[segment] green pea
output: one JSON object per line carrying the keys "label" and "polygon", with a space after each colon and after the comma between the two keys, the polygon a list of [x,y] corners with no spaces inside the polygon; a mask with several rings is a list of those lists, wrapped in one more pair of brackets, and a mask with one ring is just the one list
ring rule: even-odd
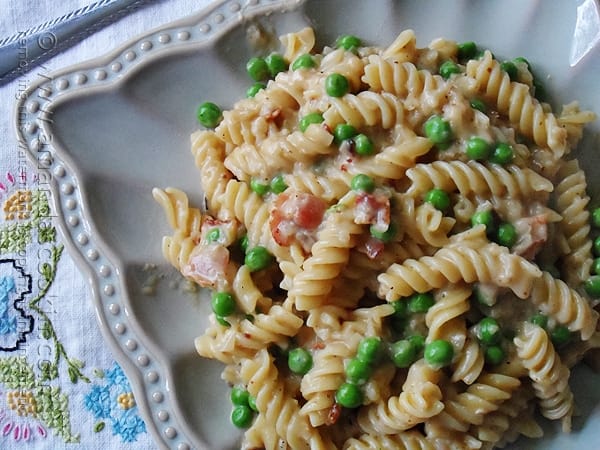
{"label": "green pea", "polygon": [[424,356],[426,363],[434,367],[439,368],[449,365],[451,363],[454,356],[454,348],[448,341],[441,339],[437,340],[433,340],[425,345]]}
{"label": "green pea", "polygon": [[212,309],[215,314],[220,317],[225,317],[230,315],[234,312],[236,307],[236,303],[232,295],[226,292],[217,292],[213,294],[211,303]]}
{"label": "green pea", "polygon": [[489,364],[493,365],[497,365],[503,362],[506,357],[506,354],[502,347],[497,345],[493,345],[486,348],[484,355],[485,361]]}
{"label": "green pea", "polygon": [[367,175],[363,174],[359,174],[354,176],[351,180],[351,189],[355,191],[372,192],[375,188],[375,182],[372,178]]}
{"label": "green pea", "polygon": [[252,272],[258,271],[264,269],[270,265],[273,260],[273,256],[265,247],[261,246],[257,246],[249,250],[248,250],[245,256],[244,264],[248,267],[248,269]]}
{"label": "green pea", "polygon": [[375,149],[374,145],[371,139],[366,135],[361,133],[354,137],[354,151],[359,155],[364,156],[368,156],[373,154]]}
{"label": "green pea", "polygon": [[440,76],[445,79],[449,79],[453,74],[457,74],[460,73],[460,68],[457,64],[452,61],[446,61],[440,65],[439,72]]}
{"label": "green pea", "polygon": [[266,61],[262,58],[258,57],[254,57],[247,61],[246,68],[248,74],[251,79],[258,82],[267,80],[269,77],[269,68]]}
{"label": "green pea", "polygon": [[248,405],[253,411],[258,412],[258,408],[256,404],[256,399],[254,396],[250,395],[249,396],[248,401]]}
{"label": "green pea", "polygon": [[510,248],[517,242],[518,236],[516,229],[511,223],[503,223],[498,226],[497,235],[497,243],[503,246]]}
{"label": "green pea", "polygon": [[479,322],[476,328],[477,329],[476,334],[478,338],[483,344],[490,345],[494,345],[499,343],[501,339],[502,335],[500,327],[498,323],[494,318],[490,317],[486,317]]}
{"label": "green pea", "polygon": [[312,55],[308,54],[303,54],[296,58],[296,60],[292,64],[290,69],[294,70],[313,68],[317,65]]}
{"label": "green pea", "polygon": [[425,336],[419,335],[412,335],[408,337],[408,340],[414,345],[416,349],[418,354],[420,354],[423,350],[425,346],[426,339]]}
{"label": "green pea", "polygon": [[276,194],[278,194],[284,192],[287,188],[288,187],[283,176],[284,175],[279,174],[272,178],[271,182],[270,183],[270,190]]}
{"label": "green pea", "polygon": [[548,317],[545,315],[541,313],[535,313],[528,321],[544,329],[546,329],[546,328],[548,324]]}
{"label": "green pea", "polygon": [[514,153],[513,149],[511,145],[506,143],[498,143],[495,147],[490,157],[490,162],[498,164],[504,165],[508,164],[512,162],[514,158]]}
{"label": "green pea", "polygon": [[208,128],[213,128],[218,125],[222,118],[222,112],[220,108],[214,103],[210,102],[205,102],[198,107],[197,112],[197,118],[200,124]]}
{"label": "green pea", "polygon": [[392,361],[397,367],[401,368],[405,368],[410,366],[414,362],[415,362],[418,356],[418,352],[416,347],[410,340],[405,339],[396,342],[391,345],[390,350],[390,354]]}
{"label": "green pea", "polygon": [[469,158],[475,160],[486,160],[490,156],[491,150],[491,145],[484,139],[476,136],[469,138],[466,144],[466,153]]}
{"label": "green pea", "polygon": [[246,96],[249,98],[255,97],[255,96],[259,91],[265,89],[267,85],[261,82],[256,82],[246,90]]}
{"label": "green pea", "polygon": [[425,194],[424,201],[431,204],[435,208],[443,212],[448,210],[450,206],[450,198],[448,194],[443,190],[438,188],[434,188],[429,191]]}
{"label": "green pea", "polygon": [[372,371],[372,366],[366,362],[358,358],[352,358],[347,364],[345,368],[345,372],[347,381],[354,384],[364,384],[368,380],[371,375]]}
{"label": "green pea", "polygon": [[322,123],[324,120],[322,114],[316,112],[314,113],[310,113],[302,117],[299,122],[299,127],[300,131],[305,132],[309,125],[314,124]]}
{"label": "green pea", "polygon": [[240,386],[234,386],[231,391],[230,396],[231,402],[235,405],[249,405],[249,398],[250,394],[246,389]]}
{"label": "green pea", "polygon": [[583,287],[588,295],[593,298],[600,298],[600,275],[593,275],[583,282]]}
{"label": "green pea", "polygon": [[267,65],[269,73],[271,78],[275,78],[278,73],[288,70],[288,65],[282,55],[277,53],[273,53],[264,58]]}
{"label": "green pea", "polygon": [[408,310],[413,313],[426,313],[435,303],[435,299],[431,293],[419,293],[411,296],[408,300]]}
{"label": "green pea", "polygon": [[327,94],[332,97],[341,97],[348,93],[350,87],[348,79],[344,75],[337,73],[333,73],[328,76],[325,80],[325,89]]}
{"label": "green pea", "polygon": [[341,143],[345,140],[352,138],[358,133],[355,127],[351,125],[346,123],[336,125],[334,129],[334,138],[337,143]]}
{"label": "green pea", "polygon": [[236,427],[241,428],[248,428],[252,422],[254,415],[254,413],[248,405],[238,405],[234,407],[231,416],[231,421]]}
{"label": "green pea", "polygon": [[600,236],[599,236],[595,238],[593,242],[593,251],[596,256],[600,256]]}
{"label": "green pea", "polygon": [[409,313],[408,305],[408,301],[401,299],[396,301],[391,302],[392,307],[393,305],[394,311],[394,315],[397,317],[407,317]]}
{"label": "green pea", "polygon": [[495,223],[494,216],[492,212],[488,210],[484,210],[475,212],[471,218],[471,225],[474,227],[481,224],[485,225],[487,234],[495,232]]}
{"label": "green pea", "polygon": [[592,220],[592,225],[596,228],[600,228],[600,208],[597,208],[593,209],[591,214]]}
{"label": "green pea", "polygon": [[483,113],[486,113],[487,109],[487,107],[486,103],[482,100],[478,98],[472,98],[470,102],[470,106],[474,109],[475,109]]}
{"label": "green pea", "polygon": [[520,63],[525,64],[528,70],[531,70],[531,66],[528,60],[525,58],[521,56],[522,57],[517,57],[513,59],[513,62],[516,63]]}
{"label": "green pea", "polygon": [[385,243],[390,242],[395,236],[397,232],[397,228],[394,223],[390,223],[386,231],[379,231],[375,225],[371,225],[369,229],[370,235],[375,238]]}
{"label": "green pea", "polygon": [[304,348],[299,347],[290,351],[288,355],[288,366],[291,371],[296,374],[303,375],[307,373],[312,367],[313,363],[312,355]]}
{"label": "green pea", "polygon": [[349,51],[355,51],[357,48],[362,46],[362,40],[356,36],[352,35],[341,35],[336,41],[336,48],[342,48]]}
{"label": "green pea", "polygon": [[453,138],[453,134],[450,123],[445,120],[440,116],[434,115],[425,122],[424,127],[425,136],[429,139],[435,144],[441,145],[448,144]]}
{"label": "green pea", "polygon": [[553,343],[556,347],[561,347],[565,345],[570,341],[571,337],[571,332],[566,326],[562,325],[557,325],[551,332],[551,339]]}
{"label": "green pea", "polygon": [[363,401],[363,394],[359,386],[351,383],[346,382],[341,385],[337,390],[335,394],[335,399],[338,404],[346,408],[356,408],[362,405]]}
{"label": "green pea", "polygon": [[516,65],[511,61],[505,61],[500,64],[501,69],[507,73],[512,81],[516,81],[518,78],[518,69]]}
{"label": "green pea", "polygon": [[240,248],[244,253],[247,251],[248,247],[249,240],[247,235],[244,235],[238,240],[238,244]]}
{"label": "green pea", "polygon": [[262,196],[269,192],[270,187],[269,184],[264,183],[263,180],[256,178],[252,178],[250,182],[250,189],[259,195]]}
{"label": "green pea", "polygon": [[471,59],[476,55],[477,51],[477,45],[472,41],[466,41],[468,42],[459,43],[457,46],[457,55],[458,59],[462,60],[466,60]]}
{"label": "green pea", "polygon": [[220,229],[218,228],[212,228],[208,233],[206,237],[206,240],[209,242],[217,242],[219,239],[221,235]]}
{"label": "green pea", "polygon": [[362,339],[358,346],[356,358],[357,358],[369,364],[373,363],[379,358],[382,348],[382,340],[378,337],[368,337],[363,339]]}
{"label": "green pea", "polygon": [[591,272],[595,274],[600,274],[600,258],[595,258],[597,259],[594,259],[591,269]]}
{"label": "green pea", "polygon": [[225,318],[220,316],[216,316],[216,321],[222,326],[226,327],[230,327],[231,325]]}

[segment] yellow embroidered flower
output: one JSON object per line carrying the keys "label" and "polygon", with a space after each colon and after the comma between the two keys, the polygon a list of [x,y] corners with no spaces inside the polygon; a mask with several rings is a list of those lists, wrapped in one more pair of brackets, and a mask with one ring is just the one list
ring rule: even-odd
{"label": "yellow embroidered flower", "polygon": [[123,393],[119,395],[117,401],[121,408],[125,410],[132,408],[135,406],[135,400],[132,392],[126,392],[128,393]]}
{"label": "yellow embroidered flower", "polygon": [[30,416],[37,417],[37,405],[36,401],[32,392],[28,391],[18,391],[8,391],[6,395],[7,397],[7,403],[10,409],[15,411],[19,416]]}
{"label": "yellow embroidered flower", "polygon": [[29,219],[32,211],[32,192],[29,190],[18,190],[10,196],[5,202],[3,206],[3,210],[5,213],[5,220],[20,220]]}

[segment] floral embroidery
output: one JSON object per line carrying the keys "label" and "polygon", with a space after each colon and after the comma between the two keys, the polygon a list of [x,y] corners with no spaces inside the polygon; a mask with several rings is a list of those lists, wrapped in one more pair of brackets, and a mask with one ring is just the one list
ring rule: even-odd
{"label": "floral embroidery", "polygon": [[45,438],[47,434],[46,428],[52,429],[66,442],[79,442],[79,435],[72,434],[68,406],[68,398],[59,388],[46,384],[37,377],[33,368],[24,357],[10,357],[0,359],[0,384],[5,386],[6,390],[0,390],[0,434],[4,437],[10,436],[14,439],[28,441],[36,438]]}
{"label": "floral embroidery", "polygon": [[[4,197],[3,210],[5,223],[0,226],[0,254],[7,256],[0,260],[0,351],[13,352],[21,348],[34,330],[36,323],[42,339],[50,341],[53,345],[44,347],[51,350],[52,357],[42,362],[30,363],[26,356],[0,357],[0,439],[11,438],[16,441],[29,441],[46,438],[49,430],[66,442],[79,442],[79,436],[71,431],[68,397],[59,386],[48,384],[59,376],[60,363],[65,362],[68,376],[73,383],[79,380],[89,381],[81,372],[84,363],[68,356],[58,337],[50,318],[40,305],[54,281],[63,246],[56,244],[56,231],[51,221],[47,192],[39,189],[19,189],[11,193],[11,187],[16,186],[16,178],[9,172],[6,176],[7,184],[0,182],[0,197]],[[27,247],[37,239],[39,245],[36,249],[36,279],[26,272]],[[19,180],[25,182],[21,173]]]}
{"label": "floral embroidery", "polygon": [[5,201],[3,208],[5,215],[5,219],[8,223],[0,228],[0,254],[7,253],[14,253],[23,252],[28,244],[33,241],[34,232],[36,232],[40,243],[49,242],[48,238],[48,234],[55,236],[54,226],[49,225],[48,220],[50,213],[47,192],[39,189],[25,191],[19,190]]}
{"label": "floral embroidery", "polygon": [[[68,383],[91,382],[83,370],[85,363],[69,355],[52,321],[52,315],[47,309],[50,303],[45,300],[56,278],[64,245],[57,243],[57,232],[52,223],[48,191],[40,188],[36,174],[30,180],[24,168],[15,175],[8,171],[0,182],[0,197],[3,214],[0,218],[0,449],[4,439],[26,443],[35,442],[53,435],[67,443],[80,442],[80,435],[73,431],[70,413]],[[134,442],[147,430],[140,416],[128,381],[120,367],[116,365],[102,373],[94,374],[104,382],[92,384],[80,409],[89,410],[98,421],[94,428],[95,433],[110,427],[113,435],[118,436],[121,442]],[[23,356],[13,353],[27,345],[43,345],[45,359],[28,360],[36,357],[34,352],[26,352]],[[24,257],[35,254],[34,265]],[[11,357],[1,352],[13,352]]]}
{"label": "floral embroidery", "polygon": [[140,417],[130,385],[120,366],[116,363],[104,373],[97,372],[98,379],[105,381],[101,384],[94,384],[84,399],[85,408],[92,413],[97,422],[93,429],[98,432],[105,429],[106,421],[110,422],[113,434],[120,436],[122,442],[135,442],[139,434],[146,432],[146,425]]}

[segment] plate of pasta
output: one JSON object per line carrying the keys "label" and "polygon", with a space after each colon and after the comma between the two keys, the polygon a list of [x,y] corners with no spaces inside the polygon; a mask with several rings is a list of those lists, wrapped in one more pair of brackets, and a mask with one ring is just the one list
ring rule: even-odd
{"label": "plate of pasta", "polygon": [[597,154],[600,57],[595,47],[600,33],[600,13],[595,0],[544,7],[536,1],[470,2],[322,0],[226,0],[197,15],[142,35],[107,56],[63,70],[31,87],[19,101],[17,123],[20,141],[51,182],[62,235],[89,278],[101,326],[132,381],[135,397],[160,447],[183,449],[482,449],[505,448],[558,449],[600,446],[599,420],[597,303],[600,296],[600,207]]}

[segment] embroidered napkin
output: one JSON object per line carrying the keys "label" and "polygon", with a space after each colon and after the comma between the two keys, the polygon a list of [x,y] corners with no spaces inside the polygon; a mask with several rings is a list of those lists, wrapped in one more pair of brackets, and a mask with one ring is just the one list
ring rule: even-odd
{"label": "embroidered napkin", "polygon": [[[143,32],[193,13],[207,6],[209,0],[153,0],[150,4],[119,20],[91,36],[83,36],[79,43],[21,77],[0,88],[0,200],[3,209],[0,215],[0,449],[53,449],[68,448],[103,449],[109,448],[146,449],[156,448],[138,409],[128,380],[101,336],[87,284],[64,247],[53,222],[50,193],[47,186],[28,162],[15,137],[14,102],[35,79],[57,69],[101,55]],[[88,5],[93,0],[0,0],[0,39],[46,22]]]}

